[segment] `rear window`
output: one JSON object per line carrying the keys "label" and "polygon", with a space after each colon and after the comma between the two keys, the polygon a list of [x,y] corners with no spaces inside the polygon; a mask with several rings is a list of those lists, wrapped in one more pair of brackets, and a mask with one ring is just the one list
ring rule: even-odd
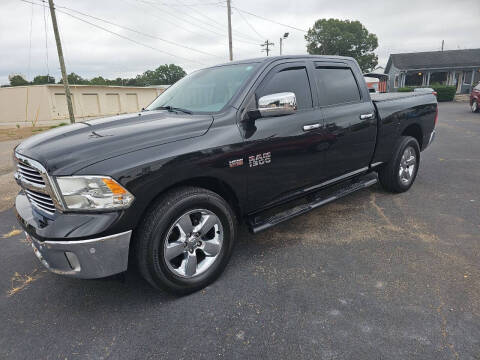
{"label": "rear window", "polygon": [[360,94],[358,86],[354,76],[350,68],[335,68],[327,67],[323,68],[321,67],[315,69],[315,77],[319,90],[319,96],[320,104],[324,106],[355,102],[360,101]]}

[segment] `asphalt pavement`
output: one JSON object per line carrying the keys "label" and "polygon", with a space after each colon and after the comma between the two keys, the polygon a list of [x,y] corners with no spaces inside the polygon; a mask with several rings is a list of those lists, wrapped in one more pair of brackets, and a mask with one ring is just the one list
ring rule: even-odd
{"label": "asphalt pavement", "polygon": [[243,226],[232,259],[221,279],[202,291],[185,297],[176,297],[154,290],[133,270],[124,276],[98,280],[78,280],[61,277],[47,272],[37,260],[19,229],[11,208],[0,213],[0,359],[152,359],[298,359],[480,359],[480,114],[471,114],[466,103],[441,103],[436,141],[421,155],[421,166],[415,183],[408,193],[394,195],[385,192],[378,186],[366,189],[257,235],[250,235]]}

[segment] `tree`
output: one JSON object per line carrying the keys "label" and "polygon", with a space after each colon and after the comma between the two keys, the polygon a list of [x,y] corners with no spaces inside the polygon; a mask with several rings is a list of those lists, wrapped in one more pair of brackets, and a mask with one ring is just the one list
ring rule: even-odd
{"label": "tree", "polygon": [[166,64],[164,65],[160,65],[157,69],[153,70],[146,70],[143,74],[139,75],[135,78],[136,82],[136,85],[140,86],[157,85],[170,85],[174,83],[186,75],[186,73],[182,67],[172,64],[168,65]]}
{"label": "tree", "polygon": [[305,37],[307,44],[307,50],[309,54],[332,55],[336,55],[347,56],[355,58],[359,64],[364,73],[375,68],[378,63],[378,58],[373,52],[378,46],[378,40],[376,35],[369,33],[367,29],[358,21],[342,20],[330,18],[332,19],[320,19],[316,21],[313,27],[309,29]]}
{"label": "tree", "polygon": [[37,75],[39,76],[35,76],[33,82],[34,85],[49,84],[55,84],[55,78],[51,76],[47,75]]}
{"label": "tree", "polygon": [[107,85],[107,80],[102,77],[103,76],[100,76],[92,78],[89,82],[92,85]]}
{"label": "tree", "polygon": [[21,86],[31,84],[26,80],[20,75],[14,75],[9,78],[11,87],[12,86]]}
{"label": "tree", "polygon": [[[72,72],[73,73],[68,74],[67,77],[69,84],[73,85],[77,85],[81,84],[86,85],[84,84],[89,84],[89,81],[85,79],[84,79],[79,75]],[[58,83],[60,84],[63,83],[63,79],[60,79]]]}

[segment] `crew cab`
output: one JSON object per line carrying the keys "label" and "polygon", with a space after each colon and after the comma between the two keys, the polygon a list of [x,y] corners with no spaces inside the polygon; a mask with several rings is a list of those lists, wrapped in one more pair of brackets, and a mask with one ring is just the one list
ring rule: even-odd
{"label": "crew cab", "polygon": [[415,180],[420,162],[420,153],[433,141],[438,114],[436,97],[430,93],[370,94],[356,60],[347,57],[306,55],[261,58],[227,63],[193,72],[170,87],[141,112],[87,121],[51,130],[25,140],[13,150],[18,169],[15,176],[22,189],[16,199],[16,213],[38,258],[51,272],[78,278],[99,278],[126,271],[130,264],[136,264],[145,279],[155,287],[182,294],[198,290],[215,280],[226,266],[233,249],[239,224],[244,222],[254,234],[380,181],[385,190],[395,193],[407,191]]}

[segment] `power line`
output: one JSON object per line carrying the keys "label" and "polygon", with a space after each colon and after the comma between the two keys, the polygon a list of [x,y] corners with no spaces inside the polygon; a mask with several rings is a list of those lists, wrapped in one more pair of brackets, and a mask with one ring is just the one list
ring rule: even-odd
{"label": "power line", "polygon": [[[126,36],[117,33],[99,25],[88,21],[66,12],[62,10],[57,10],[59,12],[76,19],[80,21],[107,32],[123,39],[144,47],[148,48],[155,51],[166,54],[175,58],[185,60],[191,63],[195,63],[203,65],[207,65],[196,60],[192,60],[187,58],[182,57],[154,47],[137,41]],[[44,6],[44,5],[36,3],[26,0],[18,0],[23,2],[33,4],[39,6]]]}
{"label": "power line", "polygon": [[76,10],[63,6],[56,5],[56,8],[60,8],[65,9],[99,21],[101,21],[118,27],[138,34],[165,42],[175,46],[181,47],[189,50],[197,52],[202,54],[211,56],[216,57],[220,57],[220,56],[200,50],[168,40],[161,38],[157,36],[142,32],[107,20]]}
{"label": "power line", "polygon": [[47,84],[49,81],[49,73],[50,75],[49,67],[49,63],[48,44],[48,34],[47,29],[46,12],[46,8],[44,5],[43,10],[44,27],[45,35],[45,40],[46,58],[47,76]]}
{"label": "power line", "polygon": [[283,26],[296,30],[302,32],[306,33],[308,31],[303,29],[302,29],[289,25],[278,22],[253,13],[234,7],[236,10],[250,15],[261,19],[266,21],[270,22]]}
{"label": "power line", "polygon": [[[193,23],[185,19],[180,18],[173,14],[167,11],[163,8],[159,8],[156,3],[153,3],[149,1],[143,0],[135,0],[149,5],[159,11],[169,14],[174,18],[181,21],[185,22],[189,25],[195,26],[203,30],[223,37],[228,36],[224,33],[219,33],[217,28],[215,26],[213,29],[203,26],[206,25],[212,26],[212,24],[203,22],[202,20],[190,14],[184,13],[181,15],[188,17],[199,23]],[[236,37],[235,40],[240,42],[249,43],[247,44],[257,45],[257,43]]]}
{"label": "power line", "polygon": [[[195,11],[197,14],[205,18],[214,24],[219,24],[217,25],[223,32],[227,25],[221,23],[201,12],[197,9],[193,8],[191,5],[187,5],[182,2],[184,1],[177,0],[181,3]],[[246,39],[252,39],[256,41],[256,39],[249,35],[238,31],[234,32],[239,35],[236,36],[240,36]],[[222,4],[222,2],[220,2],[216,5],[218,5]],[[213,25],[210,22],[209,25]]]}
{"label": "power line", "polygon": [[245,16],[243,16],[243,15],[239,10],[235,8],[235,9],[240,16],[244,21],[252,30],[254,32],[258,35],[260,39],[266,38],[260,34],[247,20]]}

